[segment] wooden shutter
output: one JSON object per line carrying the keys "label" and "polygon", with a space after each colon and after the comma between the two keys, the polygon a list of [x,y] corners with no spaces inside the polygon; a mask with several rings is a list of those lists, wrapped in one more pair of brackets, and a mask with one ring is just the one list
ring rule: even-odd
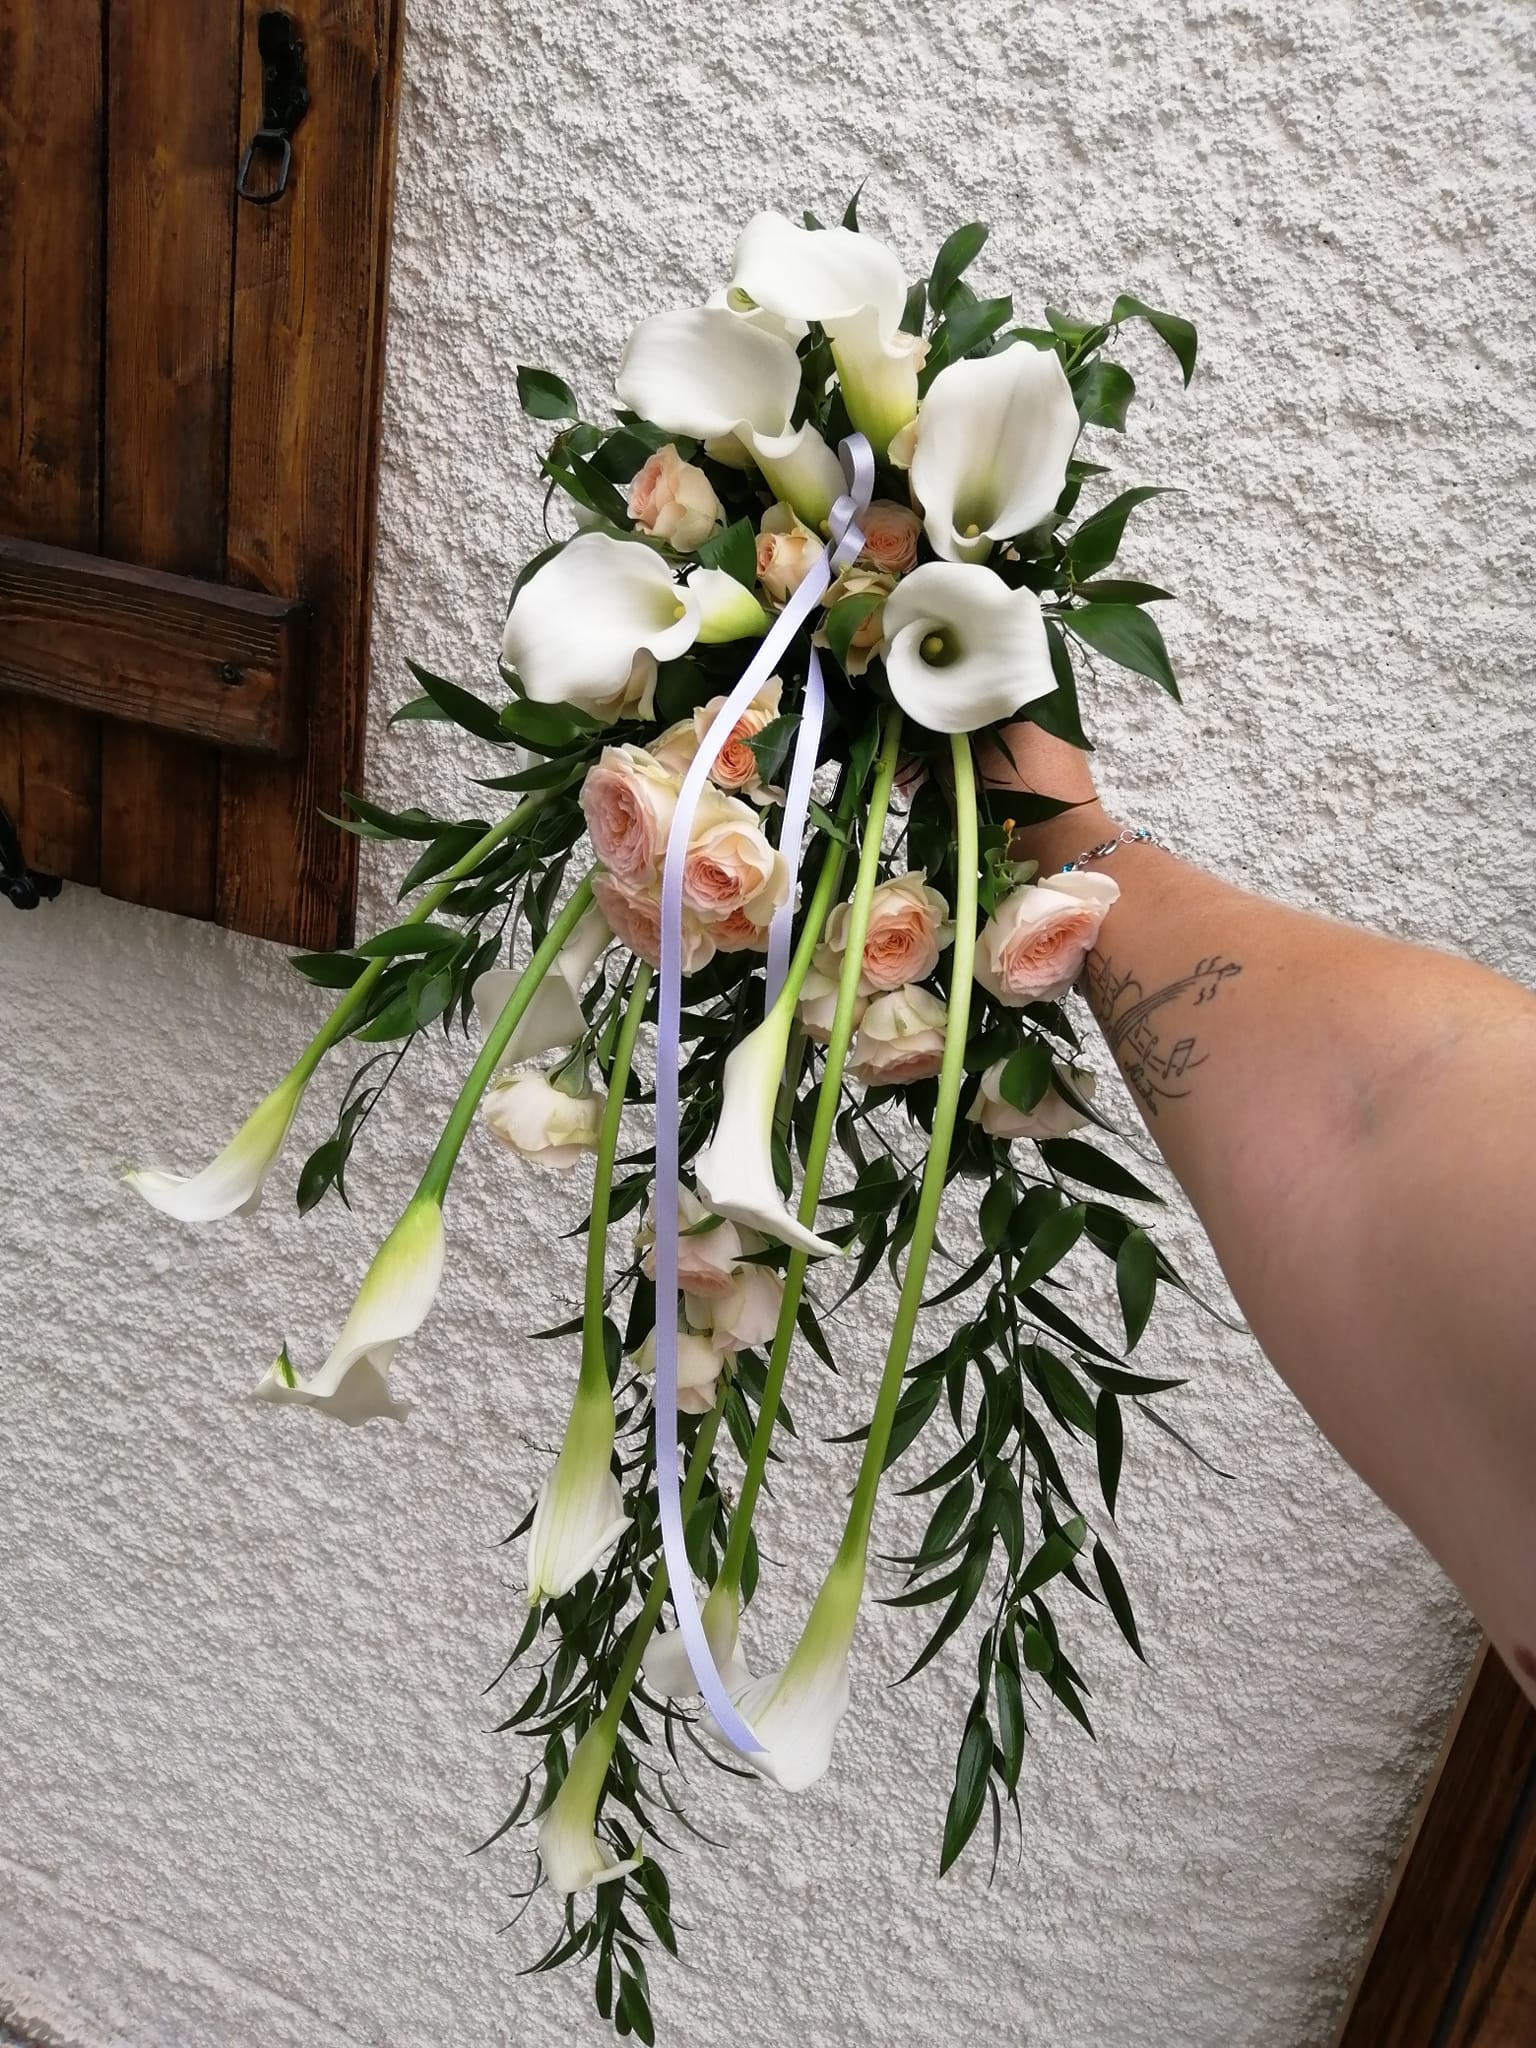
{"label": "wooden shutter", "polygon": [[[0,0],[0,794],[32,866],[140,902],[314,948],[351,937],[357,846],[322,817],[361,779],[384,322],[402,0],[301,0],[289,11],[306,73],[309,107],[292,135],[287,190],[270,206],[236,198],[241,152],[264,121],[263,9],[247,0]],[[261,156],[255,174],[270,181],[277,160]]]}

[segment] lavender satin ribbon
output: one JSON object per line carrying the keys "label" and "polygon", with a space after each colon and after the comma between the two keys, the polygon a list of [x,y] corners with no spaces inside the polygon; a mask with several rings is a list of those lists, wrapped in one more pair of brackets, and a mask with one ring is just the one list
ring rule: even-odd
{"label": "lavender satin ribbon", "polygon": [[[857,520],[871,499],[875,466],[869,442],[857,433],[842,442],[839,452],[848,489],[830,511],[828,545],[787,602],[712,724],[682,782],[669,834],[662,875],[656,1071],[655,1274],[655,1354],[654,1387],[656,1478],[663,1549],[678,1628],[702,1695],[725,1739],[745,1755],[760,1747],[734,1708],[707,1642],[693,1587],[682,1518],[677,1417],[679,1114],[678,1100],[683,923],[683,871],[696,809],[711,770],[741,716],[771,675],[837,573],[858,556],[864,541]],[[788,960],[801,839],[808,810],[824,701],[819,660],[813,649],[779,843],[789,871],[789,894],[770,925],[767,983],[769,1005],[783,985]]]}

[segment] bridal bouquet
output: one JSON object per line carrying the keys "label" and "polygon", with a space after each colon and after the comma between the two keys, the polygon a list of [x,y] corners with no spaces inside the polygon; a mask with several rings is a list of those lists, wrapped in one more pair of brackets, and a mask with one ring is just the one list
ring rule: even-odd
{"label": "bridal bouquet", "polygon": [[[306,1377],[281,1350],[256,1394],[355,1424],[406,1414],[391,1371],[430,1313],[446,1259],[450,1181],[465,1142],[505,1146],[522,1172],[592,1170],[582,1310],[542,1336],[568,1362],[573,1396],[563,1443],[524,1521],[528,1613],[507,1665],[533,1669],[505,1723],[534,1745],[502,1826],[535,1830],[532,1896],[547,1886],[564,1914],[538,1969],[590,1959],[601,2012],[651,2042],[646,1950],[676,1945],[657,1820],[678,1815],[678,1743],[792,1793],[826,1772],[845,1710],[880,1484],[894,1467],[933,1507],[891,1600],[938,1613],[910,1669],[916,1674],[971,1620],[978,1681],[959,1740],[939,1867],[947,1870],[989,1809],[995,1861],[1005,1802],[1016,1816],[1029,1713],[1050,1697],[1087,1729],[1086,1685],[1065,1640],[1064,1596],[1103,1602],[1138,1656],[1136,1621],[1108,1545],[1128,1411],[1172,1429],[1148,1398],[1176,1384],[1126,1367],[1162,1283],[1183,1284],[1144,1226],[1116,1205],[1156,1197],[1095,1142],[1094,1072],[1067,1002],[1117,887],[1103,872],[1037,873],[1016,835],[1062,807],[991,782],[1018,719],[1084,747],[1073,672],[1097,655],[1178,694],[1148,584],[1108,576],[1143,484],[1078,509],[1106,469],[1084,455],[1083,429],[1123,431],[1134,381],[1109,355],[1125,322],[1148,322],[1191,377],[1197,341],[1189,323],[1123,295],[1100,321],[1047,309],[1039,327],[965,281],[987,230],[959,227],[918,283],[850,211],[837,228],[760,213],[740,236],[730,283],[708,302],[642,319],[622,352],[611,418],[543,369],[518,371],[523,409],[555,429],[542,469],[551,542],[516,578],[491,695],[427,674],[398,718],[450,720],[487,753],[479,786],[511,800],[501,817],[441,818],[347,797],[347,830],[420,847],[400,885],[403,920],[348,951],[294,962],[337,1003],[307,1050],[214,1162],[190,1180],[139,1170],[132,1183],[169,1216],[201,1222],[252,1210],[324,1055],[348,1040],[361,1051],[330,1134],[298,1176],[300,1210],[345,1190],[349,1158],[407,1050],[435,1026],[479,1045],[416,1193],[377,1251],[327,1360]],[[839,1366],[838,1307],[885,1267],[898,1293],[883,1368],[865,1393],[849,1512],[791,1656],[773,1670],[753,1651],[760,1512],[770,1461],[793,1453],[789,1375]],[[1091,1329],[1094,1260],[1111,1269],[1124,1330]],[[1100,1500],[1078,1497],[1091,1443]]]}

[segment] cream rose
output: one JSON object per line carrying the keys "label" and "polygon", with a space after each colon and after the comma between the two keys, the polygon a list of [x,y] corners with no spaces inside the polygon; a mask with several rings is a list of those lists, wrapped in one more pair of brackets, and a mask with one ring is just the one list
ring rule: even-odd
{"label": "cream rose", "polygon": [[680,552],[693,551],[724,522],[723,508],[703,469],[682,459],[673,443],[667,443],[653,454],[629,485],[627,501],[630,515],[639,529]]}
{"label": "cream rose", "polygon": [[[797,1018],[806,1036],[821,1045],[829,1041],[834,1020],[842,966],[842,952],[823,942],[814,953],[811,966],[802,985],[797,1007]],[[867,994],[856,994],[852,1023],[856,1029],[868,1007]]]}
{"label": "cream rose", "polygon": [[[660,907],[659,884],[655,879],[633,882],[601,870],[593,876],[593,895],[608,925],[621,944],[654,967],[660,966]],[[683,919],[682,971],[688,975],[699,971],[711,961],[716,949],[712,934],[685,907]]]}
{"label": "cream rose", "polygon": [[900,576],[916,566],[918,536],[921,530],[921,519],[915,511],[894,501],[876,498],[858,519],[865,542],[859,560],[874,569]]}
{"label": "cream rose", "polygon": [[800,521],[788,504],[776,503],[763,516],[756,545],[758,579],[771,602],[781,607],[802,581],[824,548],[823,539]]}
{"label": "cream rose", "polygon": [[[679,1288],[686,1294],[713,1300],[727,1296],[734,1285],[734,1270],[744,1251],[743,1241],[736,1225],[725,1219],[714,1218],[699,1197],[687,1187],[679,1187],[677,1211]],[[636,1245],[646,1277],[655,1280],[655,1213],[653,1208],[636,1234]],[[700,1229],[708,1221],[713,1227]]]}
{"label": "cream rose", "polygon": [[756,928],[768,925],[774,909],[788,897],[788,870],[782,855],[769,844],[750,805],[707,787],[701,794],[684,866],[683,889],[685,906],[706,926],[732,921],[740,932],[739,912]]}
{"label": "cream rose", "polygon": [[[1007,1060],[1000,1060],[985,1070],[969,1115],[989,1136],[1010,1141],[1017,1138],[1042,1139],[1061,1137],[1085,1126],[1089,1121],[1067,1098],[1051,1088],[1030,1112],[1020,1111],[1002,1095],[1000,1083]],[[1083,1099],[1092,1100],[1097,1078],[1091,1069],[1068,1066],[1056,1061],[1053,1072]]]}
{"label": "cream rose", "polygon": [[[880,883],[873,893],[861,967],[860,993],[866,996],[920,981],[932,973],[942,949],[951,942],[953,931],[945,898],[927,885],[924,871],[912,871]],[[846,949],[851,904],[844,902],[835,906],[826,923],[825,945],[840,961]]]}
{"label": "cream rose", "polygon": [[718,1355],[731,1355],[740,1350],[768,1345],[776,1333],[784,1291],[783,1279],[769,1267],[753,1264],[738,1264],[733,1270],[729,1292],[713,1300],[687,1303],[690,1323],[708,1327],[709,1342]]}
{"label": "cream rose", "polygon": [[1056,875],[1041,883],[1025,885],[1004,899],[977,938],[975,978],[998,1000],[1011,1007],[1060,998],[1076,983],[1109,909],[1119,897],[1118,885],[1109,877],[1087,872]]}
{"label": "cream rose", "polygon": [[[898,579],[895,575],[856,564],[841,572],[822,597],[823,608],[829,612],[845,599],[872,595],[878,599],[862,619],[851,637],[844,665],[850,676],[862,676],[880,650],[883,637],[884,602],[896,588]],[[817,646],[829,645],[827,628],[824,624],[812,635]]]}
{"label": "cream rose", "polygon": [[[680,1413],[705,1414],[714,1406],[723,1359],[706,1335],[680,1329],[677,1341],[677,1406]],[[650,1375],[655,1371],[655,1330],[647,1335],[633,1362],[637,1371]]]}
{"label": "cream rose", "polygon": [[931,1078],[939,1073],[942,1062],[947,1012],[944,1002],[925,987],[910,986],[879,995],[870,1003],[854,1043],[848,1072],[868,1085],[900,1085]]}
{"label": "cream rose", "polygon": [[691,716],[670,726],[655,740],[648,743],[646,750],[680,785],[698,750],[698,739]]}
{"label": "cream rose", "polygon": [[492,1133],[506,1147],[545,1166],[564,1168],[575,1164],[583,1152],[596,1149],[606,1101],[602,1095],[588,1090],[572,1096],[543,1074],[523,1072],[493,1083],[482,1100],[480,1116]]}
{"label": "cream rose", "polygon": [[606,870],[628,882],[641,882],[659,873],[676,804],[679,782],[652,750],[630,744],[604,748],[582,783],[580,801],[596,855]]}

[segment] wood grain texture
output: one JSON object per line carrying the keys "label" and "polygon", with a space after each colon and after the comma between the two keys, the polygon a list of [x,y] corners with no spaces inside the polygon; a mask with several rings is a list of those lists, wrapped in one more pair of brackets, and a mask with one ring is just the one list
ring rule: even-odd
{"label": "wood grain texture", "polygon": [[[99,409],[102,319],[102,172],[103,0],[0,0],[0,525],[62,546],[93,549],[99,540]],[[98,876],[99,728],[95,720],[58,704],[28,703],[0,696],[0,799],[18,823],[31,865],[85,883]]]}
{"label": "wood grain texture", "polygon": [[[302,15],[312,109],[296,137],[289,194],[272,208],[241,207],[237,224],[229,489],[229,571],[232,577],[275,591],[302,591],[312,604],[308,744],[301,760],[276,771],[227,758],[221,776],[219,920],[238,929],[319,949],[350,940],[356,892],[356,842],[322,817],[362,778],[368,638],[402,0],[323,0]],[[243,118],[252,127],[260,108],[256,0],[245,0]]]}
{"label": "wood grain texture", "polygon": [[112,718],[269,755],[291,755],[300,740],[304,608],[301,603],[0,536],[0,686],[72,704]]}
{"label": "wood grain texture", "polygon": [[[239,107],[239,21],[236,0],[208,0],[196,7],[166,7],[161,0],[109,0],[106,335],[102,552],[111,557],[215,579],[224,575],[231,290]],[[212,750],[188,740],[118,724],[103,731],[101,886],[109,892],[195,916],[212,916],[216,899],[218,762]]]}
{"label": "wood grain texture", "polygon": [[1496,1654],[1485,1646],[1458,1710],[1439,1766],[1398,1866],[1334,2048],[1528,2048],[1536,2038],[1536,1714]]}

